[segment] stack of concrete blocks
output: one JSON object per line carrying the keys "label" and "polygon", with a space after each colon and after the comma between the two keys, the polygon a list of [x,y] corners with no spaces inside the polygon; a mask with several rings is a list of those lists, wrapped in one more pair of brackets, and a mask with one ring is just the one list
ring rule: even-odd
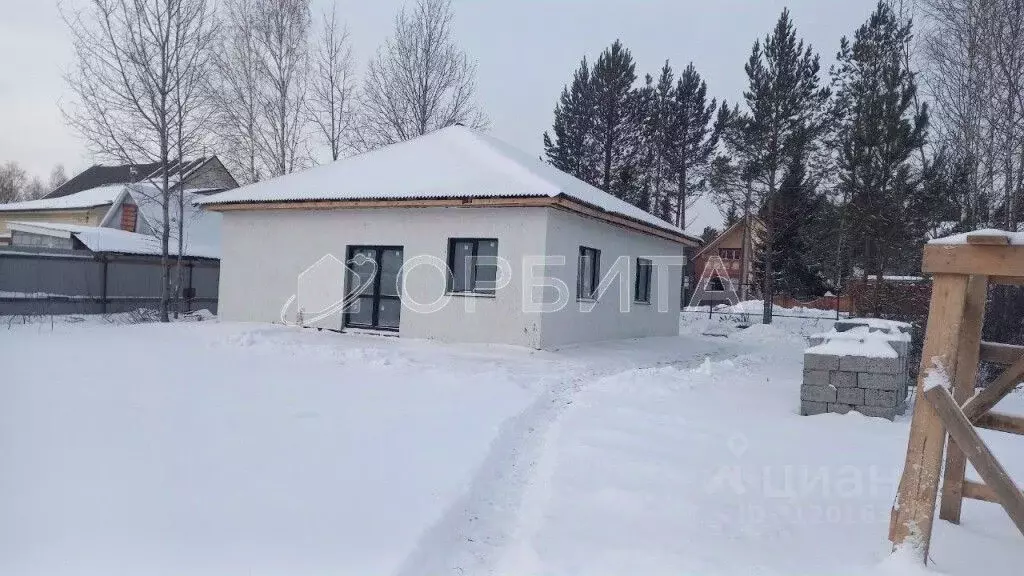
{"label": "stack of concrete blocks", "polygon": [[900,322],[869,318],[837,321],[831,331],[810,337],[810,347],[805,350],[803,380],[801,391],[801,415],[857,412],[867,416],[891,419],[905,411],[910,381],[908,355],[910,340],[910,324]]}

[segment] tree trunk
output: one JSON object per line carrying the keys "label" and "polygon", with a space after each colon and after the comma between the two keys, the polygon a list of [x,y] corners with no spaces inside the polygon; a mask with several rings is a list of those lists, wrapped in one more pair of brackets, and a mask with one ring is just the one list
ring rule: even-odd
{"label": "tree trunk", "polygon": [[688,173],[686,164],[684,161],[681,166],[679,177],[679,186],[677,194],[677,200],[678,204],[677,211],[677,226],[681,229],[685,228],[686,214],[687,184]]}

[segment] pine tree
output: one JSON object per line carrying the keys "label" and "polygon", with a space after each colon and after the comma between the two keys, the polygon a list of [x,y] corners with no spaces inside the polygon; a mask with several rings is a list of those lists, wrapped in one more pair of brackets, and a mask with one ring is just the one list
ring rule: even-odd
{"label": "pine tree", "polygon": [[914,104],[916,89],[914,75],[907,67],[903,55],[911,36],[911,22],[901,23],[886,2],[880,1],[866,23],[857,30],[852,43],[843,38],[834,75],[837,88],[837,111],[841,118],[838,136],[840,182],[849,198],[850,227],[853,256],[866,272],[875,275],[873,309],[878,314],[883,276],[896,253],[914,249],[913,218],[912,208],[921,189],[921,173],[913,166],[912,157],[924,144],[928,123],[927,106],[917,110]]}
{"label": "pine tree", "polygon": [[764,269],[762,291],[764,306],[763,323],[771,323],[775,273],[774,244],[779,237],[781,212],[775,207],[777,193],[790,160],[801,150],[808,158],[814,154],[828,125],[825,106],[830,98],[830,89],[821,86],[819,57],[798,38],[788,11],[784,9],[772,33],[761,42],[755,42],[745,69],[750,84],[744,95],[747,110],[730,123],[728,141],[732,154],[741,167],[738,172],[749,189],[756,209],[764,215]]}
{"label": "pine tree", "polygon": [[623,195],[624,185],[621,181],[625,175],[632,176],[631,166],[639,144],[640,120],[636,96],[632,88],[636,80],[635,64],[629,51],[617,40],[600,55],[594,66],[592,80],[595,107],[594,124],[594,134],[600,153],[599,176],[599,187],[608,192]]}
{"label": "pine tree", "polygon": [[648,131],[651,136],[649,144],[652,161],[650,178],[652,183],[652,198],[658,203],[671,192],[672,182],[672,159],[677,141],[675,127],[675,98],[674,73],[667,59],[661,70],[654,91],[650,114],[648,118]]}
{"label": "pine tree", "polygon": [[585,57],[574,74],[571,86],[564,87],[559,101],[554,111],[553,139],[546,131],[543,136],[545,152],[548,160],[553,166],[582,180],[595,185],[599,183],[596,167],[597,152],[593,129],[594,125],[594,94],[589,65]]}
{"label": "pine tree", "polygon": [[776,201],[770,207],[779,213],[774,217],[777,227],[776,241],[771,244],[774,252],[775,285],[777,289],[794,296],[805,297],[821,295],[825,290],[825,280],[818,267],[812,261],[808,235],[812,222],[824,201],[823,195],[817,193],[815,183],[808,178],[806,160],[798,151],[789,161],[780,184]]}
{"label": "pine tree", "polygon": [[700,238],[702,242],[705,246],[715,239],[719,235],[719,231],[715,228],[710,226],[706,226],[702,232]]}
{"label": "pine tree", "polygon": [[[691,62],[680,76],[674,92],[673,117],[670,128],[674,134],[671,138],[673,171],[677,179],[675,224],[681,228],[686,227],[686,209],[703,191],[707,182],[706,172],[718,143],[721,125],[712,123],[717,105],[716,100],[707,101],[707,87]],[[727,114],[727,108],[723,102],[722,114]]]}

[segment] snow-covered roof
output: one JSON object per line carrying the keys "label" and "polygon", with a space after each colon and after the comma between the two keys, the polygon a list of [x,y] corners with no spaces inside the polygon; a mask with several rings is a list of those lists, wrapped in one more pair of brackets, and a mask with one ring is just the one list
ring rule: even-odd
{"label": "snow-covered roof", "polygon": [[[151,235],[136,233],[110,228],[85,226],[61,223],[31,222],[9,222],[9,228],[14,231],[67,238],[75,237],[91,251],[95,253],[114,253],[140,255],[161,255],[161,247],[159,239]],[[185,245],[184,256],[220,259],[220,246],[207,246],[190,243]],[[177,256],[177,242],[170,242],[169,254]]]}
{"label": "snow-covered roof", "polygon": [[83,209],[108,205],[113,203],[116,198],[121,194],[125,186],[121,184],[113,184],[99,187],[60,197],[10,203],[0,204],[0,211],[6,212],[13,211],[39,211],[54,210]]}
{"label": "snow-covered roof", "polygon": [[292,201],[539,197],[566,197],[599,209],[681,235],[683,230],[572,176],[500,140],[464,126],[451,126],[417,138],[317,167],[244,186],[200,199],[198,204],[250,203]]}

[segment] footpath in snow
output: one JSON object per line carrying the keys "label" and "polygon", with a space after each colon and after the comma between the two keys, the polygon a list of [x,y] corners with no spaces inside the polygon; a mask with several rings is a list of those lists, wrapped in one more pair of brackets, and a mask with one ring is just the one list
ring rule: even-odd
{"label": "footpath in snow", "polygon": [[[97,323],[15,326],[0,329],[0,351],[5,372],[0,395],[0,574],[168,574],[537,575],[807,575],[974,576],[980,553],[989,575],[1018,574],[1024,558],[1019,534],[997,505],[968,501],[959,528],[938,521],[928,572],[904,557],[888,558],[888,518],[906,448],[909,417],[890,422],[856,415],[800,417],[798,411],[804,336],[827,329],[827,320],[781,320],[776,327],[707,330],[707,317],[684,315],[683,337],[591,344],[548,353],[492,346],[460,346],[225,323],[114,326]],[[1012,473],[1024,478],[1024,459],[1014,437],[984,436]],[[1024,412],[1019,394],[1005,410]]]}

